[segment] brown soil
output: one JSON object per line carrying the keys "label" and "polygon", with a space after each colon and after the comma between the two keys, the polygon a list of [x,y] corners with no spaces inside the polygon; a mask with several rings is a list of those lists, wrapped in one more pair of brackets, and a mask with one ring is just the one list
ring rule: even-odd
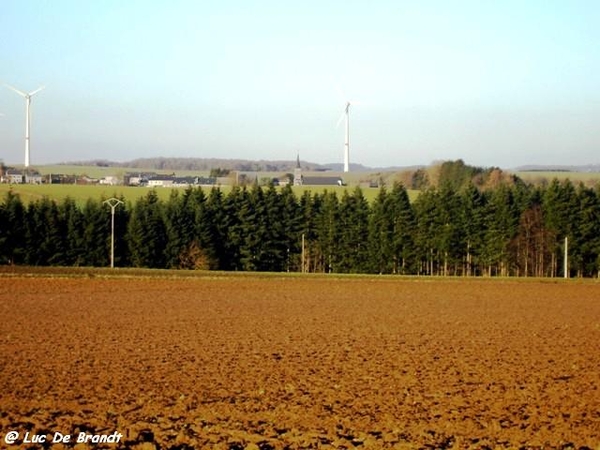
{"label": "brown soil", "polygon": [[386,278],[266,277],[166,278],[95,278],[27,277],[19,275],[0,279],[0,448],[29,448],[4,444],[7,431],[73,434],[124,434],[119,444],[80,445],[74,448],[150,449],[220,448],[224,449],[373,448],[600,448],[600,286],[592,282],[419,280]]}

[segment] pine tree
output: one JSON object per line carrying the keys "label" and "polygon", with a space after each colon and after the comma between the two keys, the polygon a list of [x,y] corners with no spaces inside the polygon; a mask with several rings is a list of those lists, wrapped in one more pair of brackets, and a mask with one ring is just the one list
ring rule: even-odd
{"label": "pine tree", "polygon": [[151,190],[144,198],[138,200],[133,209],[130,220],[128,230],[128,238],[132,263],[135,267],[165,268],[166,264],[165,249],[167,241],[167,234],[165,225],[163,219],[163,205],[161,204],[155,191]]}
{"label": "pine tree", "polygon": [[357,187],[350,196],[346,190],[343,195],[339,207],[339,217],[337,225],[337,231],[339,238],[338,244],[335,250],[335,259],[337,271],[347,273],[353,273],[364,272],[367,268],[369,252],[368,245],[369,206],[364,197],[361,189]]}
{"label": "pine tree", "polygon": [[242,206],[239,212],[240,217],[242,244],[240,248],[240,259],[243,270],[250,271],[266,271],[270,269],[270,262],[273,255],[270,241],[270,236],[265,197],[262,188],[255,183]]}
{"label": "pine tree", "polygon": [[437,230],[440,226],[439,210],[437,207],[437,193],[433,188],[429,188],[421,193],[414,204],[415,217],[416,221],[415,236],[415,241],[417,249],[416,255],[419,261],[418,274],[435,275],[437,271],[439,260],[439,253],[437,239]]}
{"label": "pine tree", "polygon": [[466,256],[467,246],[464,231],[464,225],[463,220],[465,216],[462,210],[463,204],[459,195],[450,185],[444,184],[440,189],[437,197],[438,203],[437,207],[440,212],[439,216],[441,220],[438,230],[438,248],[442,257],[442,273],[445,275],[457,274]]}
{"label": "pine tree", "polygon": [[27,211],[27,220],[26,230],[27,250],[25,259],[27,264],[32,265],[64,265],[66,262],[66,240],[65,225],[61,220],[58,207],[55,202],[46,197],[29,204]]}
{"label": "pine tree", "polygon": [[25,223],[26,209],[18,195],[9,190],[7,193],[4,201],[0,208],[0,254],[3,260],[11,264],[21,264],[25,262],[25,256],[27,252],[26,231]]}
{"label": "pine tree", "polygon": [[[190,186],[181,196],[178,190],[172,190],[170,197],[164,208],[164,222],[167,240],[165,250],[166,267],[171,268],[178,268],[182,267],[181,260],[182,256],[187,253],[194,240],[195,211],[189,205],[189,200],[192,193]],[[189,262],[184,265],[189,266]]]}
{"label": "pine tree", "polygon": [[507,276],[511,274],[511,263],[515,263],[511,258],[511,254],[509,248],[511,242],[517,234],[517,229],[520,212],[516,207],[512,191],[508,186],[501,184],[491,194],[489,200],[486,205],[485,224],[485,242],[482,254],[482,261],[487,267],[486,271],[488,275],[496,275]]}
{"label": "pine tree", "polygon": [[315,240],[319,259],[318,264],[322,271],[328,273],[340,271],[337,266],[338,260],[338,249],[340,234],[339,226],[340,214],[340,207],[338,198],[335,192],[326,191],[321,195],[319,212],[316,218],[316,228],[315,226],[316,235]]}
{"label": "pine tree", "polygon": [[291,187],[287,185],[280,191],[280,200],[281,210],[279,216],[276,220],[280,222],[283,241],[284,260],[281,269],[288,272],[301,270],[301,245],[302,213],[296,197]]}
{"label": "pine tree", "polygon": [[299,229],[301,244],[303,239],[304,245],[304,261],[301,256],[300,270],[306,272],[315,272],[323,270],[321,266],[322,258],[317,240],[317,220],[320,215],[321,205],[321,198],[318,194],[312,195],[310,191],[304,191],[299,203]]}
{"label": "pine tree", "polygon": [[208,196],[205,209],[196,209],[196,235],[199,240],[201,247],[207,249],[211,269],[229,270],[234,265],[228,259],[227,249],[228,237],[226,209],[224,204],[225,200],[223,194],[220,189],[213,187]]}
{"label": "pine tree", "polygon": [[[115,210],[114,250],[114,262],[116,267],[126,267],[131,265],[129,254],[128,233],[128,227],[130,219],[130,214],[132,207],[130,202],[126,202],[124,197],[122,195],[116,198],[122,202]],[[110,216],[109,211],[104,207],[106,216],[107,214],[106,225],[107,230],[109,230],[108,216]],[[109,239],[107,239],[107,255],[109,255]]]}
{"label": "pine tree", "polygon": [[577,189],[576,194],[578,202],[578,212],[572,219],[574,225],[572,228],[572,243],[568,245],[571,249],[572,261],[578,277],[589,276],[597,276],[598,272],[598,264],[600,260],[600,200],[593,189],[587,188],[581,183]]}
{"label": "pine tree", "polygon": [[401,183],[394,183],[393,187],[390,193],[387,197],[385,205],[385,210],[391,225],[390,229],[391,233],[392,272],[398,274],[413,273],[416,269],[415,264],[416,260],[415,255],[415,236],[416,228],[414,211],[405,188]]}
{"label": "pine tree", "polygon": [[84,236],[83,215],[73,199],[67,197],[59,207],[59,212],[65,233],[65,254],[64,265],[75,266],[80,266],[84,264]]}
{"label": "pine tree", "polygon": [[248,253],[243,248],[245,245],[245,237],[247,233],[252,231],[250,220],[251,208],[249,194],[245,186],[241,188],[235,185],[230,192],[225,198],[223,204],[223,219],[222,228],[225,232],[225,236],[223,249],[222,270],[245,270],[242,261],[242,252]]}
{"label": "pine tree", "polygon": [[[110,213],[102,202],[94,199],[88,199],[82,211],[83,233],[83,246],[84,250],[82,262],[82,265],[100,267],[108,266],[110,261]],[[115,227],[117,227],[118,222],[115,215]],[[119,236],[119,232],[115,231],[115,236]],[[116,244],[114,248],[119,248]]]}
{"label": "pine tree", "polygon": [[[208,198],[202,188],[199,187],[194,190],[190,191],[190,195],[185,198],[184,207],[190,211],[192,220],[192,231],[193,239],[190,245],[198,249],[198,260],[196,264],[196,268],[210,269],[214,270],[219,268],[219,264],[217,246],[221,239],[216,232],[215,224],[222,213],[222,196],[219,189],[213,187],[210,195]],[[219,205],[215,205],[211,206],[211,199],[213,195],[217,196],[214,201],[220,201]]]}
{"label": "pine tree", "polygon": [[556,276],[563,273],[564,261],[564,238],[574,239],[574,221],[579,209],[578,201],[573,184],[568,180],[561,182],[556,179],[554,179],[545,190],[543,196],[543,202],[542,206],[546,227],[553,232],[555,239],[552,260],[552,275]]}
{"label": "pine tree", "polygon": [[461,211],[462,214],[461,221],[464,233],[464,241],[466,245],[464,264],[465,262],[464,274],[468,276],[481,274],[481,256],[484,250],[485,222],[485,210],[487,197],[471,183],[466,188],[461,197],[462,206]]}
{"label": "pine tree", "polygon": [[260,222],[264,228],[264,239],[265,253],[260,270],[281,272],[287,270],[288,252],[288,240],[293,238],[289,229],[290,234],[286,235],[284,207],[283,198],[276,190],[271,182],[264,192],[264,218],[261,218]]}
{"label": "pine tree", "polygon": [[383,274],[392,273],[393,269],[393,257],[394,253],[392,245],[393,235],[393,226],[389,218],[389,209],[388,195],[385,187],[382,186],[379,191],[371,206],[371,212],[369,218],[369,236],[368,240],[369,256],[369,272]]}

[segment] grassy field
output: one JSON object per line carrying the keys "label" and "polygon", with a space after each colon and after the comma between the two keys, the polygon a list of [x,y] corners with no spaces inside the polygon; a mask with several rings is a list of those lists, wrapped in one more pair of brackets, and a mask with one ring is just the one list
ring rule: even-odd
{"label": "grassy field", "polygon": [[[88,185],[16,185],[0,185],[0,200],[4,198],[7,192],[11,190],[20,196],[23,201],[30,202],[46,197],[59,202],[68,197],[72,198],[80,205],[84,204],[89,198],[98,199],[123,196],[125,200],[134,203],[141,197],[146,195],[149,188],[122,186]],[[35,167],[42,175],[55,174],[78,175],[86,175],[93,178],[100,178],[110,176],[115,176],[122,178],[125,173],[145,171],[163,174],[170,174],[175,173],[176,176],[209,176],[207,171],[177,171],[131,168],[65,165],[47,165]],[[341,176],[347,185],[342,187],[338,186],[296,186],[292,188],[299,198],[305,192],[321,193],[325,191],[334,192],[341,198],[345,191],[352,192],[356,186],[363,186],[368,185],[369,181],[384,179],[389,186],[393,183],[393,173],[378,173],[305,172],[309,176]],[[259,180],[281,177],[284,172],[259,172],[248,174],[251,178],[255,177]],[[160,199],[167,200],[173,189],[182,191],[186,188],[157,188],[156,191]],[[370,203],[379,192],[378,188],[363,187],[363,194]],[[223,185],[219,187],[224,194],[229,194],[231,186]],[[418,191],[408,191],[412,202],[418,195]],[[204,188],[207,193],[211,188]]]}
{"label": "grassy field", "polygon": [[134,173],[143,172],[154,172],[158,174],[171,174],[175,173],[178,176],[189,176],[193,175],[204,176],[209,176],[209,171],[162,170],[134,168],[128,167],[113,167],[91,166],[65,165],[47,165],[43,166],[36,166],[36,168],[42,175],[53,174],[78,175],[86,175],[92,178],[100,178],[108,176],[116,176],[122,178],[124,174],[130,172]]}
{"label": "grassy field", "polygon": [[[83,205],[90,198],[99,200],[103,198],[118,197],[123,196],[127,202],[135,203],[140,198],[145,196],[151,188],[143,187],[119,186],[89,185],[16,185],[0,184],[0,202],[4,199],[8,191],[18,194],[23,201],[27,203],[46,197],[59,202],[68,197],[72,198],[78,205]],[[316,192],[324,192],[324,187],[299,186],[292,189],[299,198],[305,191]],[[167,200],[174,189],[183,192],[186,188],[154,188],[160,199]],[[379,191],[375,188],[363,188],[363,194],[369,202],[373,201]],[[328,186],[326,189],[337,193],[340,198],[346,190],[353,192],[354,187],[346,187]],[[230,192],[232,186],[221,186],[220,188],[225,195]],[[412,202],[417,196],[419,191],[408,191]],[[204,188],[207,195],[211,188]]]}
{"label": "grassy field", "polygon": [[527,182],[530,182],[536,184],[540,183],[544,181],[549,182],[554,179],[563,180],[569,179],[573,184],[578,184],[581,182],[589,186],[596,186],[600,181],[600,173],[594,172],[570,172],[548,171],[524,171],[522,172],[515,172],[515,175]]}
{"label": "grassy field", "polygon": [[[98,200],[103,198],[118,197],[123,196],[125,200],[134,203],[141,197],[145,196],[149,190],[145,188],[122,186],[79,185],[8,185],[4,184],[0,186],[0,197],[3,199],[9,190],[18,195],[26,203],[38,200],[45,197],[58,202],[62,202],[65,198],[70,197],[79,205],[83,205],[90,198]],[[160,198],[168,199],[171,189],[157,189]]]}
{"label": "grassy field", "polygon": [[[83,204],[90,198],[98,199],[122,195],[126,200],[133,203],[147,194],[148,188],[123,186],[63,185],[42,186],[28,185],[0,185],[0,200],[4,198],[6,192],[11,189],[20,196],[26,202],[34,201],[45,196],[49,198],[60,202],[67,197],[72,197],[79,205]],[[316,176],[341,176],[347,185],[343,187],[333,186],[297,186],[292,188],[299,198],[306,191],[320,193],[325,190],[336,192],[340,198],[347,191],[352,192],[356,186],[362,186],[363,193],[369,202],[373,201],[380,189],[365,187],[371,180],[376,181],[382,180],[390,187],[398,178],[399,174],[394,172],[353,172],[349,173],[333,172],[306,172],[305,175]],[[95,178],[110,176],[122,177],[126,172],[138,172],[145,169],[90,166],[60,165],[49,165],[36,167],[44,175],[55,173],[85,175]],[[535,183],[548,182],[554,179],[564,180],[568,179],[577,184],[581,182],[589,186],[596,186],[600,180],[600,173],[584,172],[525,171],[514,173],[527,182]],[[249,175],[260,180],[267,178],[281,177],[284,172],[257,172]],[[193,175],[208,176],[208,172],[198,171],[175,171],[176,176],[188,176]],[[160,199],[167,200],[171,194],[172,188],[157,188],[156,191]],[[418,197],[419,191],[409,189],[409,196],[412,202]],[[230,192],[231,186],[220,186],[225,195]],[[146,170],[162,174],[170,174],[174,171]],[[185,188],[174,188],[180,190]]]}

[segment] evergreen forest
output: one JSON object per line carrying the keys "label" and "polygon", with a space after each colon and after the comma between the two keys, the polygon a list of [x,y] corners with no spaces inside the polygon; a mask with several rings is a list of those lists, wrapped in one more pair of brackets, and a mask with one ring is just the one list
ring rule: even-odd
{"label": "evergreen forest", "polygon": [[[565,237],[568,245],[567,272],[571,277],[598,277],[600,266],[600,189],[555,180],[543,186],[534,186],[522,182],[504,183],[485,189],[467,180],[459,185],[448,182],[424,189],[412,204],[403,185],[399,183],[380,188],[374,201],[368,202],[360,188],[339,195],[334,192],[305,192],[298,198],[290,187],[234,187],[227,195],[217,188],[174,190],[167,201],[160,200],[153,189],[134,204],[125,203],[115,209],[114,224],[115,267],[132,267],[246,271],[398,274],[453,276],[512,276],[561,277],[565,275]],[[81,207],[69,198],[59,202],[44,198],[25,204],[16,194],[9,192],[0,204],[0,263],[5,264],[45,266],[109,266],[111,250],[111,209],[101,200],[90,199]]]}

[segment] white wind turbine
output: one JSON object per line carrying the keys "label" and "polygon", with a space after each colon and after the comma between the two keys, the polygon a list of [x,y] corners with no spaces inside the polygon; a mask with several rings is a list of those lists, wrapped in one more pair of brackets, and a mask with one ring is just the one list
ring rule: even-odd
{"label": "white wind turbine", "polygon": [[11,85],[5,84],[6,87],[14,91],[18,94],[25,98],[26,102],[26,119],[25,142],[25,168],[28,169],[30,162],[30,109],[31,97],[46,87],[42,86],[32,92],[26,93],[17,89]]}
{"label": "white wind turbine", "polygon": [[337,123],[336,128],[339,127],[340,122],[345,118],[345,133],[344,156],[344,172],[349,172],[349,161],[350,157],[349,142],[350,138],[349,129],[349,114],[350,106],[358,103],[349,100],[345,100],[346,98],[340,88],[336,86],[336,87],[342,98],[345,102],[344,110]]}

